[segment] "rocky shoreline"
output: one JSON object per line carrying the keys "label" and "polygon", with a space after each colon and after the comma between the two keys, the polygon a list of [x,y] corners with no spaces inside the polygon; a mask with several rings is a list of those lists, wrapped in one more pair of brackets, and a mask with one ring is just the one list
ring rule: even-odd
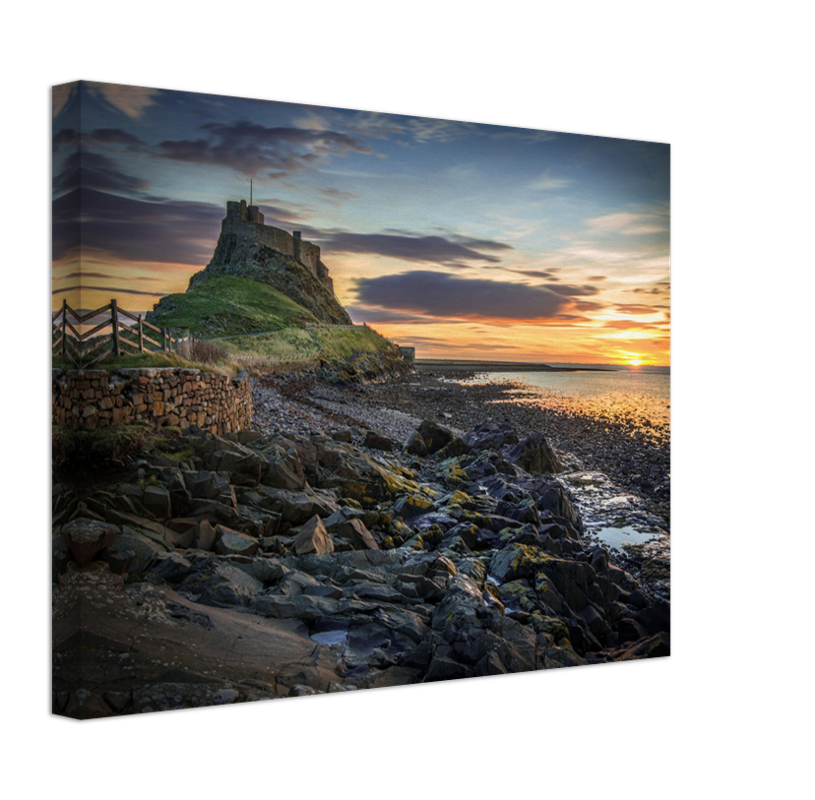
{"label": "rocky shoreline", "polygon": [[[641,496],[668,531],[670,526],[670,432],[666,426],[658,426],[630,411],[619,413],[587,413],[586,408],[566,398],[546,398],[545,404],[517,398],[525,388],[512,382],[464,384],[475,373],[433,369],[395,376],[377,383],[355,383],[339,386],[329,385],[309,372],[270,376],[255,382],[255,409],[262,416],[253,426],[261,430],[283,429],[286,424],[324,429],[343,422],[377,430],[400,441],[424,418],[438,419],[460,434],[484,423],[509,424],[518,431],[542,431],[570,468],[603,471],[617,484]],[[269,418],[269,410],[281,402],[286,403],[286,422]]]}
{"label": "rocky shoreline", "polygon": [[[600,474],[591,472],[548,431],[516,427],[504,418],[466,424],[477,412],[457,395],[417,400],[431,378],[416,373],[372,385],[332,386],[312,374],[300,373],[254,380],[255,429],[219,437],[193,428],[171,435],[116,474],[98,475],[79,492],[68,470],[54,476],[54,711],[82,718],[433,681],[665,655],[670,652],[670,607],[665,574],[649,582],[638,564],[601,546],[591,525],[612,511]],[[652,514],[644,498],[630,513]],[[587,525],[580,509],[598,509]]]}

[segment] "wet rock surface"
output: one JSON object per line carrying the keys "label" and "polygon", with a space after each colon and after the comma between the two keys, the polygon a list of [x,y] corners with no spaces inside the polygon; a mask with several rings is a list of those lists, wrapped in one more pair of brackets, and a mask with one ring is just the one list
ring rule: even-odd
{"label": "wet rock surface", "polygon": [[[621,491],[603,472],[590,473],[544,430],[482,419],[468,428],[462,410],[418,417],[387,405],[405,384],[336,388],[299,373],[255,382],[255,430],[217,436],[193,429],[178,433],[177,459],[147,454],[126,474],[78,493],[67,482],[54,485],[54,711],[81,718],[284,697],[668,655],[670,629],[668,552],[643,552],[668,540],[649,498]],[[637,532],[651,525],[655,537],[630,549],[607,547],[608,531],[623,522]],[[70,544],[91,541],[79,560]]]}

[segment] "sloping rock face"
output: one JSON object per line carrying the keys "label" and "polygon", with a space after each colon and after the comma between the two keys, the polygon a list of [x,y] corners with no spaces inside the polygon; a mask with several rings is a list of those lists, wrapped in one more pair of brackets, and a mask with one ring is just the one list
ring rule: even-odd
{"label": "sloping rock face", "polygon": [[[245,278],[268,284],[289,297],[295,302],[312,313],[321,323],[350,326],[353,322],[328,287],[313,274],[309,268],[292,257],[279,252],[228,229],[222,230],[212,259],[205,269],[193,275],[190,280],[188,290],[211,278],[219,276],[231,276]],[[174,311],[174,301],[171,296],[161,300],[147,316],[149,321],[155,313]]]}
{"label": "sloping rock face", "polygon": [[[582,539],[582,524],[571,493],[554,475],[533,475],[487,445],[452,456],[428,423],[423,430],[438,452],[424,456],[359,447],[320,433],[261,435],[253,430],[221,436],[190,430],[179,433],[178,461],[144,455],[130,476],[80,496],[58,482],[53,492],[54,664],[54,713],[84,718],[434,681],[668,655],[671,605],[648,593],[630,574],[612,564],[605,550]],[[480,431],[482,438],[506,449],[505,432]]]}
{"label": "sloping rock face", "polygon": [[[222,231],[211,261],[204,270],[193,275],[190,280],[189,289],[212,277],[226,275],[248,278],[268,284],[287,295],[298,304],[310,311],[322,322],[329,324],[352,325],[351,319],[330,291],[308,268],[293,258],[275,251],[263,245],[248,240],[231,231]],[[160,302],[156,310],[161,310]]]}

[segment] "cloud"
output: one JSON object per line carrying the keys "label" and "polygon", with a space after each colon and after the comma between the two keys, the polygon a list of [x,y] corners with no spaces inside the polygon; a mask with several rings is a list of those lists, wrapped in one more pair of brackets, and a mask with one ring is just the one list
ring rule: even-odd
{"label": "cloud", "polygon": [[635,251],[605,250],[598,247],[594,247],[583,244],[573,245],[561,249],[561,253],[569,257],[590,262],[595,262],[603,264],[618,264],[622,262],[629,262],[634,261],[641,257],[641,254]]}
{"label": "cloud", "polygon": [[661,295],[670,293],[670,281],[666,279],[657,282],[653,285],[649,287],[637,287],[626,291],[631,293],[644,294]]}
{"label": "cloud", "polygon": [[198,139],[166,140],[159,143],[155,151],[159,157],[193,163],[228,166],[248,176],[255,176],[262,173],[266,178],[277,178],[308,167],[330,156],[344,156],[351,152],[370,154],[374,151],[362,141],[346,134],[329,130],[313,130],[289,127],[267,127],[245,119],[228,124],[211,122],[200,126],[205,135]]}
{"label": "cloud", "polygon": [[122,192],[139,192],[148,186],[148,182],[122,172],[116,167],[115,162],[106,156],[84,150],[70,153],[64,160],[61,171],[53,177],[52,186],[54,193],[59,194],[75,190],[80,187],[105,191]]}
{"label": "cloud", "polygon": [[505,243],[491,240],[478,239],[457,235],[450,235],[448,238],[452,241],[462,245],[466,247],[478,250],[513,250],[513,246]]}
{"label": "cloud", "polygon": [[531,182],[528,186],[529,190],[549,192],[563,189],[571,185],[572,181],[568,179],[553,177],[548,170],[543,174]]}
{"label": "cloud", "polygon": [[85,82],[90,94],[112,106],[132,119],[138,119],[147,108],[154,103],[161,90],[151,88],[92,82]]}
{"label": "cloud", "polygon": [[56,133],[52,135],[52,149],[55,151],[66,145],[71,145],[78,142],[78,133],[72,128],[62,128]]}
{"label": "cloud", "polygon": [[360,303],[428,315],[438,318],[497,319],[535,321],[554,320],[573,306],[570,298],[547,287],[479,279],[469,279],[449,274],[429,271],[415,271],[406,273],[357,280],[357,290]]}
{"label": "cloud", "polygon": [[321,188],[317,190],[323,196],[331,200],[339,201],[356,199],[359,196],[351,192],[338,189],[333,187]]}
{"label": "cloud", "polygon": [[[441,236],[413,236],[390,234],[362,234],[347,232],[331,233],[324,241],[323,247],[327,251],[350,253],[370,253],[403,260],[432,263],[453,267],[466,267],[468,261],[479,261],[489,263],[500,263],[500,258],[483,253],[474,248]],[[498,243],[488,243],[493,250]],[[481,247],[487,250],[482,242]]]}
{"label": "cloud", "polygon": [[95,290],[105,292],[115,292],[115,294],[128,293],[126,294],[140,295],[154,297],[165,297],[166,293],[149,292],[123,288],[118,287],[114,288],[107,286],[92,286],[84,285],[78,285],[56,289],[52,290],[52,295],[71,292],[79,290],[84,291]]}
{"label": "cloud", "polygon": [[397,311],[393,309],[360,305],[344,305],[345,309],[355,323],[388,324],[396,323],[401,324],[425,324],[435,321],[431,318],[410,312]]}
{"label": "cloud", "polygon": [[587,220],[587,225],[595,231],[631,235],[656,234],[668,231],[667,220],[664,216],[654,214],[623,212],[616,212]]}
{"label": "cloud", "polygon": [[615,310],[619,313],[634,315],[648,315],[658,313],[657,309],[653,306],[641,304],[615,304]]}
{"label": "cloud", "polygon": [[528,270],[515,269],[507,269],[506,271],[528,277],[540,279],[557,281],[559,278],[554,271]]}
{"label": "cloud", "polygon": [[357,136],[380,139],[387,139],[396,134],[402,133],[404,129],[402,124],[396,123],[396,118],[377,112],[358,111],[352,112],[323,108],[318,112],[312,107],[308,107],[307,112],[293,121],[299,127],[311,130],[321,131],[341,128],[345,131]]}
{"label": "cloud", "polygon": [[665,330],[665,323],[655,323],[639,322],[631,320],[607,320],[602,323],[601,327],[615,329],[637,332],[656,330]]}
{"label": "cloud", "polygon": [[202,267],[210,260],[224,213],[220,206],[194,202],[178,202],[166,203],[122,197],[82,186],[59,197],[52,204],[52,254],[55,261],[69,254],[79,243],[76,234],[76,219],[81,195],[82,233],[82,251],[99,251],[117,260],[188,264]]}
{"label": "cloud", "polygon": [[104,145],[124,145],[131,149],[140,149],[144,147],[144,143],[136,136],[120,128],[99,128],[87,134],[83,134],[83,140]]}
{"label": "cloud", "polygon": [[413,117],[405,120],[405,129],[412,137],[414,141],[419,142],[440,141],[444,142],[456,138],[470,130],[474,127],[472,123],[426,118],[417,118]]}

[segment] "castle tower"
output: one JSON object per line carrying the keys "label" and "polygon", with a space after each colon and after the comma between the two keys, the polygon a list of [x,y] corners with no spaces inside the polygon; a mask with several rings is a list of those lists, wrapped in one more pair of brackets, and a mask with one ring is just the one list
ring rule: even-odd
{"label": "castle tower", "polygon": [[226,205],[227,217],[247,220],[247,215],[245,199],[239,202],[235,201],[228,201]]}
{"label": "castle tower", "polygon": [[301,257],[301,250],[302,236],[301,231],[292,231],[294,251],[293,256],[295,260],[300,261]]}
{"label": "castle tower", "polygon": [[239,202],[235,201],[228,201],[226,205],[226,216],[229,218],[235,218],[251,222],[257,224],[264,224],[264,215],[259,211],[259,207],[254,205],[248,205],[244,199]]}

